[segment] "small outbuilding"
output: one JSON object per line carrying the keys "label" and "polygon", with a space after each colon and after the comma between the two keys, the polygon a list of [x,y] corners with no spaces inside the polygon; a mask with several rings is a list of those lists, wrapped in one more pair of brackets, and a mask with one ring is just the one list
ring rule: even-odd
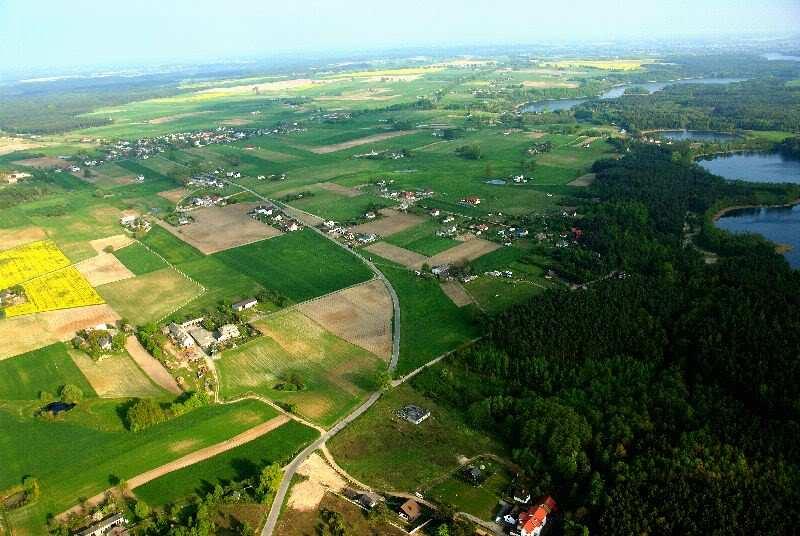
{"label": "small outbuilding", "polygon": [[419,518],[421,514],[421,508],[417,502],[412,499],[408,499],[406,502],[401,505],[399,515],[402,518],[410,522],[412,522]]}

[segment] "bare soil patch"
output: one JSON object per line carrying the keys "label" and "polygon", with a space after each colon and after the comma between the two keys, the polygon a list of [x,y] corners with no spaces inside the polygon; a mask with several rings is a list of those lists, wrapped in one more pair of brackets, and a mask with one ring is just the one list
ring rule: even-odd
{"label": "bare soil patch", "polygon": [[0,360],[40,348],[61,341],[67,341],[73,338],[76,331],[102,323],[112,323],[119,319],[119,315],[109,306],[105,304],[45,312],[0,320]]}
{"label": "bare soil patch", "polygon": [[189,112],[165,116],[160,117],[148,120],[147,123],[152,124],[162,124],[171,122],[188,117],[191,117],[210,113],[212,112],[207,110],[203,111]]}
{"label": "bare soil patch", "polygon": [[190,193],[188,189],[180,187],[182,188],[177,188],[160,192],[157,195],[171,202],[176,204]]}
{"label": "bare soil patch", "polygon": [[423,255],[385,242],[378,242],[364,248],[367,250],[389,260],[410,268],[417,269],[421,267],[424,263],[428,262],[429,259]]}
{"label": "bare soil patch", "polygon": [[0,137],[0,156],[23,150],[33,149],[45,146],[43,143],[39,143],[24,139],[2,136],[4,137]]}
{"label": "bare soil patch", "polygon": [[40,157],[14,161],[14,165],[19,165],[41,169],[59,168],[62,169],[69,167],[71,163],[56,157],[51,157]]}
{"label": "bare soil patch", "polygon": [[27,243],[46,239],[47,235],[44,230],[38,227],[27,227],[19,229],[0,229],[0,251],[13,248]]}
{"label": "bare soil patch", "polygon": [[393,310],[391,298],[382,282],[376,279],[326,296],[320,299],[300,305],[298,309],[304,314],[337,336],[382,358],[387,359],[391,356],[392,336],[391,326]]}
{"label": "bare soil patch", "polygon": [[531,139],[539,139],[545,136],[546,136],[547,133],[542,131],[534,131],[526,133],[526,136]]}
{"label": "bare soil patch", "polygon": [[462,307],[474,303],[474,301],[467,291],[464,288],[461,283],[455,280],[440,282],[440,286],[443,291],[457,307]]}
{"label": "bare soil patch", "polygon": [[385,237],[400,232],[423,222],[425,217],[417,215],[399,212],[399,211],[387,208],[379,211],[383,217],[373,221],[356,226],[352,230],[358,233],[374,233]]}
{"label": "bare soil patch", "polygon": [[336,144],[312,148],[307,149],[316,154],[325,154],[330,153],[384,140],[406,135],[415,132],[411,130],[406,130],[402,131],[395,131],[387,132]]}
{"label": "bare soil patch", "polygon": [[109,253],[101,253],[96,256],[76,264],[76,268],[80,271],[93,287],[122,280],[134,277],[133,273],[117,259],[117,257]]}
{"label": "bare soil patch", "polygon": [[288,508],[301,511],[312,511],[317,509],[325,494],[329,490],[340,492],[347,486],[346,481],[324,461],[320,455],[314,453],[298,468],[297,473],[306,478],[292,487],[287,503]]}
{"label": "bare soil patch", "polygon": [[587,174],[583,175],[572,181],[568,183],[568,186],[581,187],[586,187],[592,184],[596,178],[596,174],[592,173]]}
{"label": "bare soil patch", "polygon": [[363,192],[357,189],[347,187],[331,182],[324,182],[313,185],[321,189],[335,193],[349,198],[356,197],[363,195]]}
{"label": "bare soil patch", "polygon": [[214,207],[198,209],[191,212],[194,222],[185,226],[175,227],[163,222],[158,222],[161,226],[176,236],[192,245],[205,254],[210,254],[269,238],[281,235],[282,231],[253,219],[246,214],[255,207],[257,203],[237,203],[223,207]]}
{"label": "bare soil patch", "polygon": [[132,359],[147,376],[157,385],[174,394],[180,394],[182,391],[172,376],[160,362],[148,353],[140,343],[136,337],[128,337],[125,347]]}
{"label": "bare soil patch", "polygon": [[446,264],[461,264],[478,258],[501,247],[499,244],[478,238],[473,238],[436,255],[430,258],[428,262],[431,266]]}
{"label": "bare soil patch", "polygon": [[120,234],[90,241],[90,244],[97,253],[103,253],[106,247],[111,246],[115,252],[116,251],[125,247],[133,242],[133,239],[129,236],[125,234]]}

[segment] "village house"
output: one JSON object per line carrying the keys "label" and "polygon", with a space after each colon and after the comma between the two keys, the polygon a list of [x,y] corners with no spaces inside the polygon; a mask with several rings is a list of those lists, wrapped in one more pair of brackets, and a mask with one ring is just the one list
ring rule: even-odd
{"label": "village house", "polygon": [[250,309],[256,306],[258,302],[256,298],[250,298],[234,303],[232,306],[233,311],[239,312]]}
{"label": "village house", "polygon": [[379,495],[373,492],[367,492],[359,495],[358,501],[363,507],[369,509],[373,509],[380,502],[381,498]]}
{"label": "village house", "polygon": [[203,351],[208,352],[212,350],[216,342],[216,340],[211,332],[198,325],[189,329],[188,332],[197,344]]}
{"label": "village house", "polygon": [[468,196],[462,199],[461,198],[461,203],[471,206],[476,206],[480,204],[481,203],[481,199],[479,197],[475,196]]}
{"label": "village house", "polygon": [[527,510],[520,513],[518,520],[518,528],[521,536],[539,536],[547,521],[547,516],[556,509],[556,503],[549,495],[541,504],[532,507]]}
{"label": "village house", "polygon": [[430,411],[415,405],[409,404],[397,411],[398,416],[416,425],[418,425],[431,416]]}
{"label": "village house", "polygon": [[127,525],[127,521],[121,513],[116,513],[86,528],[75,533],[75,536],[106,536],[117,535],[121,536],[128,533],[125,527]]}
{"label": "village house", "polygon": [[22,172],[13,172],[5,176],[6,182],[9,184],[15,184],[19,181],[32,176],[30,173]]}
{"label": "village house", "polygon": [[412,522],[419,518],[421,514],[421,509],[418,503],[412,499],[409,499],[401,505],[399,515],[401,518],[409,522]]}
{"label": "village house", "polygon": [[216,342],[223,343],[229,340],[234,339],[240,337],[240,332],[238,327],[234,324],[226,324],[221,326],[217,329],[216,336]]}
{"label": "village house", "polygon": [[178,347],[183,349],[191,347],[194,345],[194,340],[183,327],[173,322],[169,324],[168,329],[170,336],[173,341]]}
{"label": "village house", "polygon": [[431,270],[432,274],[438,277],[443,277],[447,276],[450,269],[450,267],[447,263],[442,265],[434,266]]}

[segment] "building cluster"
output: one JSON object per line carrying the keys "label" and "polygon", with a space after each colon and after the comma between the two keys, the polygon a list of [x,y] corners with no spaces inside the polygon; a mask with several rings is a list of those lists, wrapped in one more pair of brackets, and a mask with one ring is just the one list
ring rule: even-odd
{"label": "building cluster", "polygon": [[16,171],[17,172],[6,173],[0,173],[0,179],[4,180],[7,184],[17,184],[21,180],[23,180],[32,176],[31,174],[26,172]]}
{"label": "building cluster", "polygon": [[514,505],[507,505],[498,515],[495,522],[502,526],[510,536],[540,536],[550,517],[558,509],[555,501],[550,495],[539,501],[531,502],[531,496],[529,492],[523,489],[517,489],[513,494]]}
{"label": "building cluster", "polygon": [[164,328],[164,334],[169,336],[175,346],[181,350],[189,350],[198,347],[204,352],[210,354],[215,352],[242,337],[242,333],[236,324],[223,324],[212,331],[203,327],[204,316],[179,323],[172,322]]}
{"label": "building cluster", "polygon": [[[120,140],[106,145],[106,160],[129,159],[147,159],[152,156],[177,148],[203,147],[208,145],[221,144],[230,144],[249,138],[274,135],[283,135],[294,132],[301,132],[306,130],[298,123],[294,122],[270,128],[239,129],[223,126],[211,129],[166,134],[158,136],[141,138],[132,141]],[[97,163],[103,163],[102,158]]]}
{"label": "building cluster", "polygon": [[152,228],[152,224],[146,219],[138,215],[128,214],[130,215],[125,215],[120,218],[120,224],[126,229],[132,232],[148,232]]}
{"label": "building cluster", "polygon": [[392,179],[378,179],[375,184],[378,191],[378,195],[384,198],[401,202],[397,209],[406,210],[411,206],[421,200],[429,198],[434,195],[434,191],[428,189],[411,191],[407,190],[400,190],[391,188],[395,180]]}
{"label": "building cluster", "polygon": [[248,213],[252,218],[272,226],[284,232],[295,232],[303,229],[302,223],[287,214],[274,204],[270,203],[265,203],[255,207]]}

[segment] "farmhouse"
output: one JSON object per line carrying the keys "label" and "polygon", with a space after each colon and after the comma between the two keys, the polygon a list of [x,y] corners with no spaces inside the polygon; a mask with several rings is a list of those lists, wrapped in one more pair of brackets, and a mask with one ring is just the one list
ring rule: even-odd
{"label": "farmhouse", "polygon": [[381,497],[377,494],[373,492],[367,492],[359,495],[358,501],[364,508],[371,509],[375,507],[380,501]]}
{"label": "farmhouse", "polygon": [[178,325],[173,322],[168,327],[169,333],[174,343],[180,348],[188,348],[194,345],[194,339],[188,334],[183,326]]}
{"label": "farmhouse", "polygon": [[420,424],[429,417],[431,413],[427,410],[415,405],[410,404],[397,411],[397,415],[402,418],[416,425]]}
{"label": "farmhouse", "polygon": [[461,203],[472,206],[476,206],[480,204],[481,203],[481,199],[479,197],[475,196],[467,196],[461,200]]}
{"label": "farmhouse", "polygon": [[19,181],[32,176],[30,173],[22,172],[13,172],[5,176],[5,178],[8,184],[15,184]]}
{"label": "farmhouse", "polygon": [[[127,523],[127,521],[121,513],[117,513],[102,520],[74,534],[77,536],[98,536],[116,534],[120,535],[128,533],[124,529],[124,528]],[[123,531],[117,530],[115,529],[122,529]]]}
{"label": "farmhouse", "polygon": [[521,536],[539,536],[543,528],[547,522],[547,516],[556,509],[556,503],[549,495],[542,503],[538,505],[520,513],[518,520],[518,527]]}
{"label": "farmhouse", "polygon": [[212,348],[216,341],[212,333],[200,326],[196,326],[189,329],[189,333],[200,348],[207,352]]}
{"label": "farmhouse", "polygon": [[225,342],[229,340],[237,338],[240,336],[240,332],[238,328],[235,324],[226,324],[219,327],[216,333],[216,342],[221,343]]}
{"label": "farmhouse", "polygon": [[403,519],[412,522],[419,518],[421,514],[421,509],[418,503],[412,499],[409,499],[401,505],[399,515]]}
{"label": "farmhouse", "polygon": [[250,309],[256,306],[258,302],[256,298],[250,298],[234,303],[232,306],[233,311],[240,312],[245,310]]}

